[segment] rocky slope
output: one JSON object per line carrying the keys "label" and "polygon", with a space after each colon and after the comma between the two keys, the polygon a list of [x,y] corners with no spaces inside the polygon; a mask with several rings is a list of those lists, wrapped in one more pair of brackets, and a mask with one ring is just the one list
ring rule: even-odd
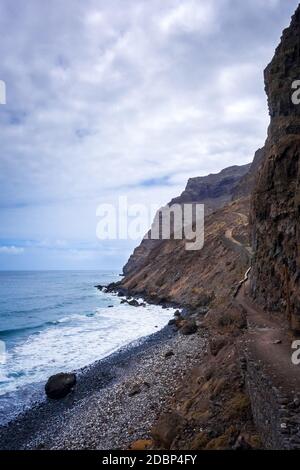
{"label": "rocky slope", "polygon": [[[247,174],[252,167],[249,163],[248,165],[228,167],[217,174],[211,174],[205,177],[191,178],[188,182],[186,187],[182,194],[178,197],[173,199],[169,204],[199,203],[204,204],[206,216],[210,214],[222,207],[232,199],[234,194],[239,190],[241,181]],[[150,263],[154,256],[166,247],[164,246],[169,244],[161,240],[144,239],[141,243],[135,250],[124,267],[123,271],[126,277],[141,270]],[[177,252],[184,245],[173,241],[172,246],[178,245]],[[249,194],[244,191],[243,195]]]}
{"label": "rocky slope", "polygon": [[300,105],[292,104],[292,82],[300,78],[300,5],[292,19],[290,27],[284,31],[278,48],[273,59],[265,71],[265,85],[268,101],[271,120],[265,148],[265,156],[252,199],[251,208],[251,231],[253,248],[255,253],[251,278],[251,287],[254,298],[263,306],[270,311],[284,312],[292,327],[296,331],[300,331],[300,174]]}
{"label": "rocky slope", "polygon": [[185,240],[162,240],[156,243],[150,253],[137,268],[125,276],[120,286],[131,294],[139,294],[151,301],[160,301],[173,302],[193,309],[202,308],[207,308],[211,302],[218,303],[227,298],[235,288],[249,266],[250,262],[247,250],[235,240],[246,240],[248,233],[248,222],[249,198],[244,198],[234,202],[206,217],[205,226],[205,241],[203,249],[198,251],[185,251]]}

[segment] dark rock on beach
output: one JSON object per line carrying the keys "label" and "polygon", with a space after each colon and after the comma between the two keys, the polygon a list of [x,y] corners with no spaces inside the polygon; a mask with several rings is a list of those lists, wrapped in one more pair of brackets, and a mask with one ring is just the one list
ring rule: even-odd
{"label": "dark rock on beach", "polygon": [[128,393],[128,396],[131,397],[132,397],[140,393],[141,393],[142,389],[142,387],[138,384],[136,384],[132,386]]}
{"label": "dark rock on beach", "polygon": [[76,383],[76,374],[72,373],[60,373],[50,377],[47,382],[45,386],[45,391],[48,398],[53,399],[59,399],[63,398],[68,395]]}
{"label": "dark rock on beach", "polygon": [[175,353],[171,350],[169,351],[167,351],[165,355],[165,358],[169,358],[175,355]]}

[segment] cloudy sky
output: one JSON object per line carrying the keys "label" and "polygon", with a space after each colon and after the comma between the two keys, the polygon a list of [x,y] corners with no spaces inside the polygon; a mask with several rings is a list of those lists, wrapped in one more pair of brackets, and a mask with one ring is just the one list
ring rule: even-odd
{"label": "cloudy sky", "polygon": [[188,177],[216,172],[227,166],[250,162],[255,150],[265,142],[268,117],[262,71],[272,57],[283,28],[287,26],[298,2],[293,0],[125,0],[0,0],[0,79],[5,81],[7,90],[7,105],[0,105],[1,148],[0,160],[0,269],[121,269],[136,241],[100,241],[96,239],[97,205],[104,203],[117,203],[119,196],[127,196],[130,203],[163,204],[182,191]]}

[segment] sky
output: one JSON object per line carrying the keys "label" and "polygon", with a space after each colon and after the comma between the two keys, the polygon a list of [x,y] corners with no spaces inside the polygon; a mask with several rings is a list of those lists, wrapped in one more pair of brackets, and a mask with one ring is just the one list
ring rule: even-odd
{"label": "sky", "polygon": [[262,72],[270,61],[284,28],[288,26],[299,1],[287,0],[134,0],[25,0],[0,0],[0,79],[6,83],[6,104],[0,107],[0,270],[19,269],[121,269],[138,240],[99,240],[96,235],[98,205],[113,204],[117,209],[119,197],[128,197],[128,204],[162,205],[181,193],[189,177],[205,175],[232,165],[250,163],[256,150],[264,144],[269,120]]}

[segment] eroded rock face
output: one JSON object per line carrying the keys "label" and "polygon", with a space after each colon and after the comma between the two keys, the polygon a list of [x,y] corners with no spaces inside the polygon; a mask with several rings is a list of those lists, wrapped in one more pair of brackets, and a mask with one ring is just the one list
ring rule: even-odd
{"label": "eroded rock face", "polygon": [[232,196],[232,200],[236,200],[242,197],[249,196],[247,195],[251,194],[255,186],[257,175],[264,160],[265,154],[265,147],[257,150],[255,154],[254,158],[249,170],[238,182],[233,189]]}
{"label": "eroded rock face", "polygon": [[[214,210],[222,207],[231,200],[236,187],[244,176],[248,173],[251,167],[251,163],[246,165],[238,166],[234,166],[226,168],[219,173],[201,177],[190,178],[184,191],[179,197],[172,200],[170,204],[179,203],[177,204],[196,202],[202,202],[206,206],[206,214],[210,213]],[[248,195],[248,193],[243,195]]]}
{"label": "eroded rock face", "polygon": [[252,243],[255,253],[251,278],[251,288],[253,296],[268,310],[281,312],[285,314],[294,330],[300,330],[300,263],[299,259],[300,239],[300,168],[299,164],[300,148],[300,106],[292,103],[292,84],[294,80],[300,80],[300,5],[292,19],[290,27],[284,31],[281,41],[273,59],[265,71],[265,86],[268,97],[269,110],[271,119],[265,150],[265,158],[259,176],[252,199],[251,208]]}

